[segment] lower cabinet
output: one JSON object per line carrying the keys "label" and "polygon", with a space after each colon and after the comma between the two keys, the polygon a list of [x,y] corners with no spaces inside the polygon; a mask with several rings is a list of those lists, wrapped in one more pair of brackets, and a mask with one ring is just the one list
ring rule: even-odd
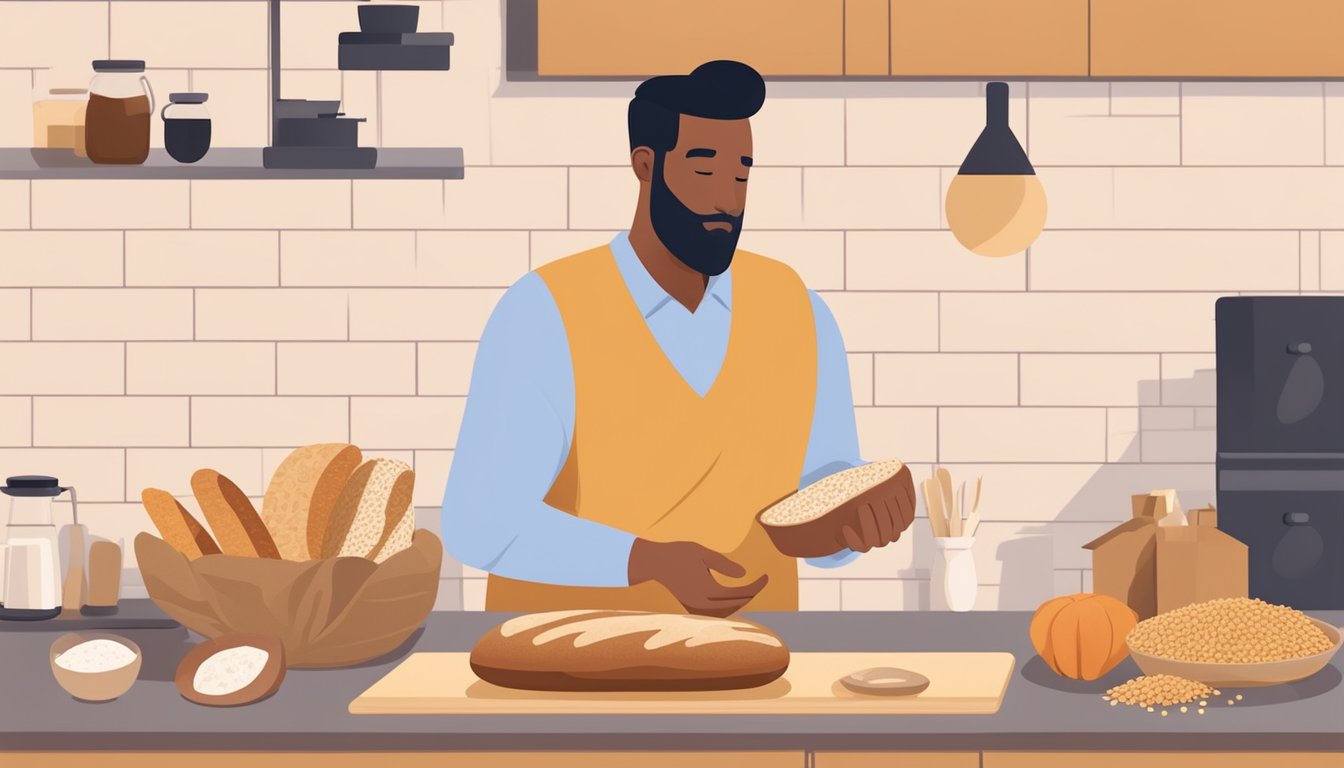
{"label": "lower cabinet", "polygon": [[1281,765],[1293,768],[1344,768],[1344,754],[1334,753],[1176,752],[1119,752],[1101,753],[1079,752],[984,752],[982,768],[1115,768],[1235,768],[1263,768],[1267,766]]}
{"label": "lower cabinet", "polygon": [[976,752],[840,752],[820,751],[814,753],[813,764],[808,768],[980,768],[980,754]]}
{"label": "lower cabinet", "polygon": [[367,768],[372,765],[392,768],[561,768],[804,768],[808,754],[802,751],[692,751],[676,752],[608,751],[371,752],[165,752],[101,752],[93,760],[88,753],[30,752],[0,753],[0,765],[28,768],[61,768],[74,765],[96,765],[101,768],[234,768],[241,766],[283,766],[287,768]]}

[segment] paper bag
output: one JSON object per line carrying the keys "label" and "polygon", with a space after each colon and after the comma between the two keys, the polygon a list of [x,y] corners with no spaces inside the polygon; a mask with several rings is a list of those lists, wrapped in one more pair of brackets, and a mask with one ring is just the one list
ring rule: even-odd
{"label": "paper bag", "polygon": [[[1156,491],[1131,497],[1133,517],[1083,547],[1092,551],[1094,592],[1111,596],[1123,601],[1143,619],[1192,603],[1223,597],[1246,597],[1248,592],[1248,551],[1246,545],[1216,528],[1216,512],[1212,510],[1193,510],[1186,518],[1172,492]],[[1162,524],[1177,515],[1183,518],[1173,524]]]}
{"label": "paper bag", "polygon": [[1156,553],[1157,612],[1161,613],[1195,603],[1214,599],[1248,597],[1248,547],[1240,541],[1216,529],[1216,511],[1212,508],[1191,511],[1195,524],[1185,527],[1158,530]]}
{"label": "paper bag", "polygon": [[346,557],[300,562],[210,554],[192,561],[158,537],[142,532],[135,540],[137,558],[149,598],[170,617],[207,639],[238,632],[261,633],[282,638],[288,667],[329,668],[363,663],[394,650],[424,623],[436,600],[443,550],[440,540],[427,530],[416,531],[411,547],[378,564],[362,558]]}

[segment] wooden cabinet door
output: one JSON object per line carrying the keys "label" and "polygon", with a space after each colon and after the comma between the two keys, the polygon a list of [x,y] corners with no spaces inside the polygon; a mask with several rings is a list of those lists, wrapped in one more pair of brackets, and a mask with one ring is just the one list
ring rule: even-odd
{"label": "wooden cabinet door", "polygon": [[1338,42],[1344,25],[1344,1],[1325,0],[1092,0],[1092,75],[1100,77],[1336,77],[1344,75],[1344,47]]}
{"label": "wooden cabinet door", "polygon": [[728,58],[743,61],[767,76],[838,76],[844,74],[844,0],[537,0],[537,69],[540,76],[640,77],[686,73],[705,61]]}
{"label": "wooden cabinet door", "polygon": [[814,768],[980,768],[980,754],[976,752],[926,752],[922,753],[902,752],[837,752],[819,751],[814,754]]}
{"label": "wooden cabinet door", "polygon": [[1088,72],[1088,0],[891,0],[891,74],[901,76],[965,76],[995,78],[1038,76],[1086,76]]}

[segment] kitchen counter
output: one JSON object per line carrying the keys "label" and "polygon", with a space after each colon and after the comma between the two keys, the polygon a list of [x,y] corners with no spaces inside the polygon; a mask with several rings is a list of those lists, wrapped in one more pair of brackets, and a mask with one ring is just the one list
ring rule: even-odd
{"label": "kitchen counter", "polygon": [[[1133,708],[1108,706],[1099,698],[1106,688],[1139,673],[1129,660],[1103,680],[1091,683],[1070,682],[1054,675],[1029,648],[1027,613],[811,613],[750,615],[778,632],[797,651],[1007,650],[1018,660],[1000,712],[990,716],[469,716],[355,716],[347,713],[348,703],[413,651],[464,651],[503,615],[472,613],[435,613],[422,631],[391,657],[344,671],[291,670],[278,694],[261,703],[236,709],[211,709],[190,704],[178,696],[171,681],[176,664],[195,639],[184,629],[123,630],[146,654],[139,682],[125,697],[105,705],[75,702],[56,685],[48,668],[47,649],[58,633],[0,631],[6,693],[0,700],[0,750],[18,751],[127,750],[369,751],[620,750],[762,750],[795,754],[823,768],[821,756],[832,751],[911,751],[965,754],[1022,751],[1344,751],[1344,697],[1340,657],[1315,677],[1294,685],[1242,690],[1246,700],[1230,708],[1220,703],[1203,716],[1175,714],[1165,718]],[[1344,621],[1344,611],[1313,614],[1337,625]],[[830,765],[865,765],[836,758]]]}

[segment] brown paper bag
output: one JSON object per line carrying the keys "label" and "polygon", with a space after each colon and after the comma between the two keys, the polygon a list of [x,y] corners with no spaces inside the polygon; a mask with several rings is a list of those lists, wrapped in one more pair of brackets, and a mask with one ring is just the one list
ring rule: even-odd
{"label": "brown paper bag", "polygon": [[424,623],[436,600],[443,550],[440,540],[427,530],[416,531],[411,547],[378,564],[362,558],[347,557],[298,562],[210,554],[192,561],[156,536],[143,532],[134,540],[138,562],[149,597],[169,616],[207,639],[238,632],[270,634],[282,638],[288,667],[329,668],[363,663],[394,650]]}

